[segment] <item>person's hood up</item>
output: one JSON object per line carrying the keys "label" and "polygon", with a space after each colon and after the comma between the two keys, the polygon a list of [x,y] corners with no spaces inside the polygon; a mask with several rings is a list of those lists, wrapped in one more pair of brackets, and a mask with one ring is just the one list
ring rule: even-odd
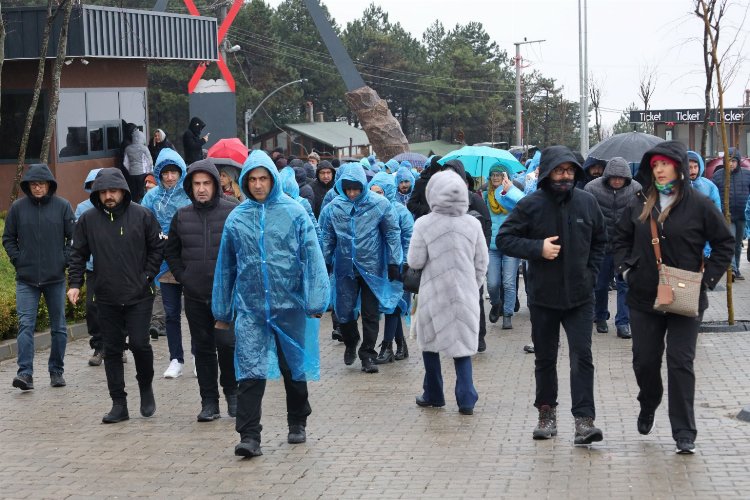
{"label": "person's hood up", "polygon": [[371,166],[371,170],[376,173],[380,172],[384,169],[385,165],[383,162],[377,161]]}
{"label": "person's hood up", "polygon": [[729,147],[729,155],[730,159],[734,159],[737,160],[738,164],[741,162],[741,154],[739,148],[735,147],[731,147],[730,149]]}
{"label": "person's hood up", "polygon": [[303,165],[307,180],[314,180],[316,177],[316,167],[311,164],[312,163],[306,162]]}
{"label": "person's hood up", "polygon": [[164,189],[161,178],[161,173],[164,168],[169,165],[175,165],[179,167],[181,172],[181,175],[176,185],[179,185],[183,181],[187,171],[187,167],[182,157],[174,150],[170,148],[163,148],[160,152],[156,160],[156,164],[154,168],[154,174],[160,188]]}
{"label": "person's hood up", "polygon": [[393,175],[389,174],[385,172],[378,172],[373,178],[368,185],[368,190],[374,185],[379,186],[384,192],[383,196],[390,201],[394,201],[396,192],[397,190]]}
{"label": "person's hood up", "polygon": [[160,138],[158,142],[162,142],[166,140],[167,136],[163,129],[157,129],[156,128],[155,133],[158,133]]}
{"label": "person's hood up", "polygon": [[95,208],[104,210],[108,210],[101,202],[99,196],[99,191],[111,189],[120,189],[124,191],[124,197],[119,207],[127,207],[130,203],[132,198],[128,184],[119,168],[103,168],[97,175],[93,183],[91,193],[89,199]]}
{"label": "person's hood up", "polygon": [[295,158],[288,162],[288,166],[290,166],[293,168],[301,167],[302,168],[304,167],[304,163],[301,159]]}
{"label": "person's hood up", "polygon": [[206,125],[204,121],[198,117],[195,116],[191,118],[190,123],[188,127],[190,131],[194,133],[195,135],[199,135],[205,126]]}
{"label": "person's hood up", "polygon": [[410,169],[406,167],[399,167],[396,176],[396,182],[397,186],[403,181],[410,181],[410,188],[409,193],[413,192],[415,181],[414,175],[412,174]]}
{"label": "person's hood up", "polygon": [[296,169],[284,168],[279,174],[279,182],[281,183],[282,191],[293,199],[297,200],[300,196],[300,191],[297,179]]}
{"label": "person's hood up", "polygon": [[291,170],[294,177],[298,186],[304,186],[307,182],[307,174],[305,168],[301,166],[296,166],[291,169],[287,168],[283,170]]}
{"label": "person's hood up", "polygon": [[699,166],[699,170],[698,177],[702,177],[705,169],[705,164],[703,158],[697,152],[691,151],[686,152],[688,156],[688,160],[692,160],[697,162]]}
{"label": "person's hood up", "polygon": [[45,181],[49,182],[49,190],[47,196],[48,198],[54,195],[57,189],[57,183],[47,164],[41,163],[36,164],[31,164],[25,173],[20,184],[21,189],[27,197],[33,199],[33,196],[30,191],[29,182],[33,181],[38,182]]}
{"label": "person's hood up", "polygon": [[132,134],[132,143],[144,146],[148,145],[147,144],[147,140],[145,134],[139,129],[135,129]]}
{"label": "person's hood up", "polygon": [[678,174],[677,183],[681,189],[686,179],[689,180],[689,165],[686,145],[678,141],[665,141],[656,145],[645,153],[642,158],[634,179],[639,182],[645,191],[649,189],[654,183],[651,166],[651,158],[657,155],[662,155],[674,160],[677,164]]}
{"label": "person's hood up", "polygon": [[467,213],[469,205],[469,198],[465,180],[452,170],[446,170],[432,175],[426,187],[426,198],[432,212],[454,217],[458,217]]}
{"label": "person's hood up", "polygon": [[287,167],[288,163],[287,159],[285,158],[277,158],[274,163],[277,170],[280,171],[286,167]]}
{"label": "person's hood up", "polygon": [[92,185],[97,175],[102,169],[100,168],[96,168],[89,171],[83,185],[84,192],[91,193],[92,191]]}
{"label": "person's hood up", "polygon": [[541,187],[548,177],[552,170],[561,164],[568,162],[573,164],[576,168],[575,181],[582,181],[584,176],[584,171],[582,167],[571,150],[567,146],[555,145],[546,148],[542,151],[539,166],[538,185]]}
{"label": "person's hood up", "polygon": [[392,173],[396,171],[400,168],[399,162],[398,161],[394,159],[389,159],[385,164],[385,168]]}
{"label": "person's hood up", "polygon": [[608,161],[599,159],[589,156],[586,160],[582,165],[582,167],[586,175],[590,175],[588,170],[593,166],[597,165],[602,167],[603,169],[606,168],[607,162]]}
{"label": "person's hood up", "polygon": [[537,150],[529,161],[529,163],[527,167],[527,173],[531,173],[539,167],[541,161],[541,157],[542,153],[541,150]]}
{"label": "person's hood up", "polygon": [[182,183],[184,190],[192,202],[196,204],[192,189],[192,178],[195,173],[202,172],[209,174],[214,179],[214,192],[213,199],[216,199],[220,197],[222,193],[219,172],[215,165],[209,160],[205,159],[194,162],[188,167],[187,172]]}
{"label": "person's hood up", "polygon": [[319,174],[322,170],[326,169],[331,170],[332,174],[334,174],[335,176],[336,171],[331,162],[327,160],[323,160],[318,163],[318,164],[316,168],[316,178],[319,179]]}
{"label": "person's hood up", "polygon": [[368,159],[369,164],[374,167],[377,161],[376,155],[373,154],[373,155],[368,156],[367,161]]}
{"label": "person's hood up", "polygon": [[458,159],[453,159],[448,161],[443,165],[444,169],[450,169],[456,172],[462,179],[466,179],[466,173],[465,168],[462,162]]}
{"label": "person's hood up", "polygon": [[605,181],[612,177],[621,177],[625,179],[625,186],[629,185],[632,180],[632,175],[630,166],[626,159],[619,157],[615,157],[608,161],[605,168],[602,176]]}
{"label": "person's hood up", "polygon": [[[345,180],[358,182],[362,187],[362,193],[353,202],[358,202],[365,199],[368,195],[366,174],[362,165],[358,163],[348,163],[340,167],[336,174],[338,178],[335,185],[339,196],[349,200],[342,186],[342,182]],[[341,173],[339,178],[339,172]]]}
{"label": "person's hood up", "polygon": [[273,182],[271,190],[263,204],[277,200],[282,194],[282,188],[280,184],[279,173],[270,157],[264,151],[258,150],[253,150],[248,157],[244,164],[239,180],[240,189],[245,196],[247,201],[257,203],[247,188],[247,184],[244,178],[253,170],[260,167],[265,168],[271,175]]}
{"label": "person's hood up", "polygon": [[225,166],[223,167],[219,167],[219,174],[224,173],[233,181],[236,183],[238,182],[239,174],[241,167],[239,169],[229,166]]}
{"label": "person's hood up", "polygon": [[359,163],[365,170],[370,170],[371,168],[371,164],[367,157],[362,157]]}
{"label": "person's hood up", "polygon": [[413,165],[408,160],[404,160],[400,162],[399,166],[401,167],[405,167],[409,169],[413,168]]}

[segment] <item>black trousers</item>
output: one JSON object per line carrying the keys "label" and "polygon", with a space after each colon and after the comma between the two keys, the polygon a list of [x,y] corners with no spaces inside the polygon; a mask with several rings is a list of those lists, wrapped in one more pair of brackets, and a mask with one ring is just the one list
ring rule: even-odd
{"label": "black trousers", "polygon": [[153,352],[150,344],[149,327],[153,304],[153,297],[131,305],[118,305],[98,303],[99,319],[102,333],[104,348],[104,361],[108,387],[112,400],[116,402],[125,402],[127,395],[125,391],[124,371],[122,356],[125,346],[126,336],[129,340],[129,348],[133,355],[136,371],[136,376],[139,386],[144,387],[150,386],[154,377],[153,360]]}
{"label": "black trousers", "polygon": [[201,399],[203,403],[218,402],[219,397],[217,377],[225,395],[235,394],[237,387],[234,365],[234,337],[222,336],[216,338],[214,328],[215,320],[212,314],[210,303],[184,297],[185,311],[192,341],[195,351],[195,363]]}
{"label": "black trousers", "polygon": [[[358,289],[360,297],[360,310],[362,322],[362,343],[358,351],[359,358],[362,359],[369,357],[374,359],[377,355],[375,348],[377,342],[379,327],[379,301],[367,284],[363,277],[359,276],[353,280]],[[346,346],[355,346],[361,341],[356,320],[354,321],[340,324],[340,329]],[[356,292],[353,296],[357,296]]]}
{"label": "black trousers", "polygon": [[560,330],[562,324],[567,336],[570,360],[570,383],[572,403],[571,411],[574,416],[595,418],[595,409],[593,393],[594,381],[594,368],[592,356],[591,321],[593,310],[593,301],[571,309],[560,310],[537,306],[529,306],[532,326],[532,339],[535,349],[536,399],[534,405],[538,408],[544,405],[557,406],[558,390],[557,364]]}
{"label": "black trousers", "polygon": [[[262,400],[266,385],[266,379],[248,379],[239,381],[237,395],[237,405],[236,430],[240,435],[242,442],[252,438],[260,443],[261,439],[262,424],[260,424]],[[306,426],[307,417],[312,413],[308,398],[307,381],[294,381],[277,337],[276,344],[280,371],[283,377],[286,394],[287,422],[289,426],[296,425]]]}
{"label": "black trousers", "polygon": [[667,373],[668,383],[668,411],[674,439],[687,438],[695,440],[697,433],[694,412],[695,377],[693,365],[695,357],[698,329],[703,317],[693,318],[672,314],[652,313],[631,309],[633,368],[640,391],[638,397],[641,409],[651,412],[655,411],[661,402],[664,390],[661,375],[661,366],[666,344]]}
{"label": "black trousers", "polygon": [[479,326],[479,338],[481,339],[485,338],[486,334],[486,324],[484,306],[484,286],[481,286],[479,293],[479,305],[480,309]]}
{"label": "black trousers", "polygon": [[86,320],[88,333],[90,337],[89,342],[91,348],[95,350],[103,350],[103,345],[102,336],[98,318],[98,309],[93,292],[94,288],[93,271],[87,271],[85,273],[85,280],[87,285],[86,296]]}

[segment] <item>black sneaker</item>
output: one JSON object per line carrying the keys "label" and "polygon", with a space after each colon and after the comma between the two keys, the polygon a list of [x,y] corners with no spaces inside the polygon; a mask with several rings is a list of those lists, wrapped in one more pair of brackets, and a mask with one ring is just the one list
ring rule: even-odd
{"label": "black sneaker", "polygon": [[369,357],[361,359],[362,366],[361,371],[368,373],[378,373],[379,371],[378,367],[375,363],[374,359]]}
{"label": "black sneaker", "polygon": [[33,376],[26,374],[20,374],[13,378],[12,386],[18,388],[23,391],[34,390],[33,380]]}
{"label": "black sneaker", "polygon": [[496,323],[501,315],[500,305],[496,305],[492,305],[489,314],[489,321],[492,323]]}
{"label": "black sneaker", "polygon": [[151,326],[149,329],[150,338],[153,340],[158,340],[159,336],[159,330],[155,327]]}
{"label": "black sneaker", "polygon": [[306,435],[305,426],[301,425],[289,425],[288,442],[290,444],[300,444],[306,442]]}
{"label": "black sneaker", "polygon": [[533,343],[528,344],[524,345],[523,349],[525,353],[533,353],[535,352],[535,348]]}
{"label": "black sneaker", "polygon": [[689,438],[680,438],[676,440],[676,448],[675,453],[680,454],[695,454],[696,449],[693,440]]}
{"label": "black sneaker", "polygon": [[599,320],[595,321],[596,331],[599,333],[608,333],[608,326],[606,321],[604,320]]}
{"label": "black sneaker", "polygon": [[53,387],[62,387],[66,386],[66,383],[63,377],[62,373],[50,373],[50,385]]}
{"label": "black sneaker", "polygon": [[633,337],[632,336],[629,325],[618,325],[620,326],[616,326],[617,337],[624,339],[630,339]]}
{"label": "black sneaker", "polygon": [[436,404],[429,401],[422,395],[416,397],[416,402],[417,406],[422,407],[441,407],[445,406],[445,403],[440,404]]}
{"label": "black sneaker", "polygon": [[344,354],[344,363],[347,365],[352,365],[357,357],[356,346],[346,346]]}
{"label": "black sneaker", "polygon": [[603,434],[601,430],[594,426],[594,420],[590,417],[575,417],[575,430],[574,445],[586,445],[603,440]]}
{"label": "black sneaker", "polygon": [[644,410],[641,410],[637,421],[637,428],[639,433],[643,435],[648,435],[652,432],[654,425],[654,419],[655,415],[654,412],[648,412]]}
{"label": "black sneaker", "polygon": [[209,422],[220,418],[220,413],[219,408],[218,401],[209,402],[203,403],[201,412],[198,414],[197,419],[198,422]]}
{"label": "black sneaker", "polygon": [[243,439],[239,444],[235,446],[234,452],[236,456],[242,456],[240,457],[250,458],[260,456],[263,454],[261,450],[259,441],[252,439]]}

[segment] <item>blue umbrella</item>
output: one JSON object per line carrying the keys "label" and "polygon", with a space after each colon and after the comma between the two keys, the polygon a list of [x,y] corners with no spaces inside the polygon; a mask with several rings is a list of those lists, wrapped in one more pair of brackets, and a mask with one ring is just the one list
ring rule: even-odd
{"label": "blue umbrella", "polygon": [[448,161],[454,159],[459,159],[463,164],[466,172],[475,177],[487,177],[492,166],[499,165],[508,171],[509,175],[512,176],[525,170],[523,165],[508,151],[484,146],[463,146],[465,147],[450,152],[441,158],[438,163],[443,165]]}

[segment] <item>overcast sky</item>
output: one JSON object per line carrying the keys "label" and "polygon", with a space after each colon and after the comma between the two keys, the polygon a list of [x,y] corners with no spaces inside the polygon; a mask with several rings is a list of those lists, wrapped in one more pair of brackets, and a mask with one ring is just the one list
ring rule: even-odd
{"label": "overcast sky", "polygon": [[[633,102],[641,108],[637,92],[641,76],[651,71],[656,75],[656,84],[651,109],[702,108],[705,79],[702,55],[702,23],[692,12],[693,0],[588,0],[588,71],[603,89],[601,107],[612,111],[602,113],[605,124],[615,123],[621,110]],[[511,56],[515,53],[514,41],[545,39],[544,43],[523,45],[521,54],[528,70],[537,69],[548,77],[553,77],[569,99],[577,101],[579,95],[578,0],[374,0],[387,12],[392,23],[398,22],[418,40],[431,22],[438,18],[449,30],[457,23],[465,24],[471,21],[480,21],[494,41]],[[360,16],[371,0],[327,0],[323,2],[341,27]],[[742,105],[744,88],[750,88],[750,60],[746,59],[725,94],[725,107]],[[733,0],[734,4],[727,19],[732,25],[723,36],[728,42],[730,29],[735,33],[747,12],[749,1]],[[733,53],[750,54],[750,17],[745,22]],[[275,8],[282,0],[267,0]]]}

